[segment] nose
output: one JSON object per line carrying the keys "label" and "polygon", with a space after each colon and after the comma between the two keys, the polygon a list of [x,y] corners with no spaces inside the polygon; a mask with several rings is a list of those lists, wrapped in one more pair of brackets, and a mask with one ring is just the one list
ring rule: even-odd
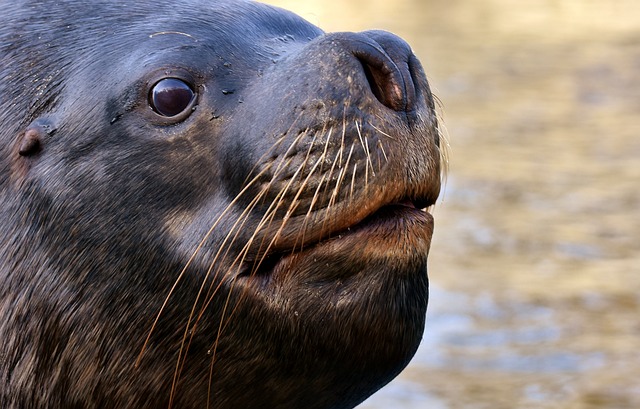
{"label": "nose", "polygon": [[384,106],[396,111],[412,111],[416,101],[416,86],[413,79],[411,61],[415,58],[409,45],[399,37],[384,31],[366,31],[345,39],[344,46],[350,48],[351,53],[356,57],[361,64],[373,94]]}

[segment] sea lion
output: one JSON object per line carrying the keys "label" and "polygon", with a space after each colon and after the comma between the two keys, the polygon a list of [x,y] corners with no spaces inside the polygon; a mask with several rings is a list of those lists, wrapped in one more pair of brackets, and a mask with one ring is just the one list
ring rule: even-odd
{"label": "sea lion", "polygon": [[4,3],[0,23],[1,178],[0,185],[0,408],[352,408],[393,378],[409,361],[422,338],[428,296],[427,257],[434,225],[431,215],[421,210],[434,204],[440,189],[441,152],[433,97],[420,64],[404,40],[383,31],[327,34],[290,12],[253,2],[223,0],[207,3],[190,0],[119,3],[114,1],[25,1]]}

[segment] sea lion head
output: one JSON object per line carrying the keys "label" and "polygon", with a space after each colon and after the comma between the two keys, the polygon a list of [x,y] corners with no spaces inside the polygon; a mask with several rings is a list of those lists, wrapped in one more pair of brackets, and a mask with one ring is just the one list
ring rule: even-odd
{"label": "sea lion head", "polygon": [[0,197],[3,228],[0,239],[0,331],[7,344],[0,354],[0,401],[9,405],[127,407],[300,408],[352,408],[397,375],[413,356],[422,336],[428,297],[427,258],[433,227],[432,215],[422,210],[434,204],[439,193],[441,152],[434,101],[420,63],[404,40],[383,31],[328,34],[292,13],[258,3],[226,0],[206,4],[194,1],[120,3],[111,1],[16,2],[6,6],[0,21],[2,175]]}

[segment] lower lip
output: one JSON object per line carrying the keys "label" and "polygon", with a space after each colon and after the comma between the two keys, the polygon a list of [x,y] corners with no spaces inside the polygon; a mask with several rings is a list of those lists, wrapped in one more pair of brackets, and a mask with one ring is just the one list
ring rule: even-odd
{"label": "lower lip", "polygon": [[383,246],[401,246],[422,243],[430,244],[434,223],[432,215],[425,210],[417,209],[411,202],[405,203],[396,203],[384,206],[360,222],[344,230],[336,232],[314,244],[307,246],[305,250],[325,245],[325,243],[355,240],[353,239],[374,241]]}
{"label": "lower lip", "polygon": [[411,204],[397,203],[383,207],[357,224],[339,232],[335,232],[325,239],[303,250],[311,250],[325,246],[335,246],[340,247],[356,240],[366,240],[379,249],[381,253],[390,248],[412,248],[417,251],[428,252],[433,231],[434,223],[432,215],[424,210],[418,209]]}
{"label": "lower lip", "polygon": [[417,209],[414,205],[410,203],[399,203],[385,206],[380,209],[349,230],[369,230],[373,229],[380,230],[401,230],[407,234],[415,233],[420,234],[420,232],[411,232],[414,228],[418,230],[422,227],[433,229],[433,216],[424,210]]}

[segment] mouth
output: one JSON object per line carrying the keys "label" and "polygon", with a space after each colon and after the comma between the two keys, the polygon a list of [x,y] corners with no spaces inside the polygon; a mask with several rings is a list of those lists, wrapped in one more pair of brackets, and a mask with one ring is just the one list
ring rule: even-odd
{"label": "mouth", "polygon": [[306,242],[286,250],[267,254],[258,262],[254,261],[247,264],[236,278],[265,286],[274,280],[280,280],[291,271],[300,270],[298,264],[326,260],[326,270],[314,279],[322,281],[329,279],[342,279],[352,274],[352,270],[348,269],[341,271],[331,263],[332,259],[356,258],[366,264],[373,264],[381,262],[398,265],[411,264],[412,259],[419,258],[425,261],[429,251],[434,224],[434,220],[430,212],[435,203],[435,199],[422,197],[415,199],[404,199],[383,204],[367,216],[345,228],[328,232],[325,237],[312,241]]}

